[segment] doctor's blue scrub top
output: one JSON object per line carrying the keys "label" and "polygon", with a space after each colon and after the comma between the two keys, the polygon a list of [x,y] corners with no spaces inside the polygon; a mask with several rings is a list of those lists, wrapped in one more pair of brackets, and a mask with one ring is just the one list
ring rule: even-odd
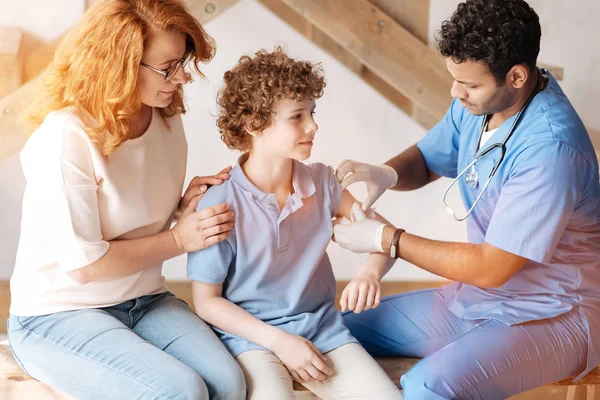
{"label": "doctor's blue scrub top", "polygon": [[[344,325],[341,314],[335,307],[336,282],[326,250],[333,233],[332,221],[341,203],[342,189],[330,167],[320,163],[307,165],[293,161],[293,186],[295,190],[280,211],[275,195],[263,192],[249,181],[239,164],[230,171],[230,179],[218,186],[211,187],[199,201],[198,210],[225,202],[235,211],[235,226],[226,240],[196,252],[188,253],[187,276],[192,280],[212,284],[223,284],[223,297],[265,322],[289,333],[301,336],[311,341],[323,354],[356,340]],[[257,344],[219,329],[215,328],[216,333],[234,357],[248,350],[267,350]]]}
{"label": "doctor's blue scrub top", "polygon": [[[506,146],[506,154],[489,186],[467,220],[468,241],[478,245],[484,242],[529,260],[527,264],[500,288],[483,288],[455,282],[444,289],[448,307],[457,316],[466,319],[494,319],[510,325],[554,317],[577,307],[588,329],[588,353],[587,368],[578,378],[600,363],[600,190],[597,157],[585,127],[555,79],[550,74],[546,88],[535,96],[521,118]],[[483,116],[474,116],[455,99],[445,116],[418,145],[429,170],[439,175],[454,178],[474,160],[475,153],[503,140],[516,116],[511,117],[500,126],[489,140],[478,149]],[[479,182],[476,188],[466,183],[464,174],[459,183],[461,197],[467,210],[471,207],[482,189],[500,152],[496,150],[476,164]]]}

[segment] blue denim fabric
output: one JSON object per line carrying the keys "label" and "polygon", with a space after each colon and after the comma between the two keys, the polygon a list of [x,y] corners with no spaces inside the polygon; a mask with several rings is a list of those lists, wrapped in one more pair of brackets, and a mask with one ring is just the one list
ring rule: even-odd
{"label": "blue denim fabric", "polygon": [[221,399],[225,400],[245,399],[246,389],[242,371],[209,327],[181,300],[167,292],[162,294],[145,296],[106,308],[77,310],[32,317],[10,315],[9,321],[8,339],[16,359],[26,372],[35,378],[76,399]]}

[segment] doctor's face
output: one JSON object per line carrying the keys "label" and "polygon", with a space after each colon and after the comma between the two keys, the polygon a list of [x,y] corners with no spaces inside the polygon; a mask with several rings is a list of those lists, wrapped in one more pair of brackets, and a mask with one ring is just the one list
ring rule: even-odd
{"label": "doctor's face", "polygon": [[452,97],[458,99],[462,104],[471,114],[476,115],[494,114],[505,110],[515,103],[517,91],[505,82],[502,86],[498,86],[495,78],[487,65],[482,61],[475,61],[467,60],[461,63],[457,63],[450,57],[446,59],[446,66],[448,71],[454,79],[451,91]]}

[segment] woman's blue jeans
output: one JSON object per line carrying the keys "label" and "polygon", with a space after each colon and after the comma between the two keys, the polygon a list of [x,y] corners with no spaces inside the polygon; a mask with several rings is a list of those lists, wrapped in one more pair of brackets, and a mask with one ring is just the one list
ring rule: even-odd
{"label": "woman's blue jeans", "polygon": [[145,296],[106,308],[69,311],[41,316],[26,317],[11,315],[8,322],[8,339],[15,357],[23,369],[31,376],[76,399],[225,399],[230,400],[245,399],[246,389],[242,371],[214,333],[183,301],[168,292],[162,294]]}

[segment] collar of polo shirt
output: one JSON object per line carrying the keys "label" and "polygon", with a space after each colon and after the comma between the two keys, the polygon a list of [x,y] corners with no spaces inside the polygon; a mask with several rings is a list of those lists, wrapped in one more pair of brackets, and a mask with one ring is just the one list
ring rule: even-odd
{"label": "collar of polo shirt", "polygon": [[[310,197],[315,193],[316,187],[312,177],[310,174],[306,165],[296,160],[293,160],[293,185],[295,193],[291,194],[292,199],[301,206],[301,199]],[[245,153],[238,158],[238,164],[230,171],[230,179],[245,192],[249,194],[254,200],[265,200],[273,194],[263,192],[253,184],[249,180],[244,173],[241,166],[248,158],[248,154]]]}

